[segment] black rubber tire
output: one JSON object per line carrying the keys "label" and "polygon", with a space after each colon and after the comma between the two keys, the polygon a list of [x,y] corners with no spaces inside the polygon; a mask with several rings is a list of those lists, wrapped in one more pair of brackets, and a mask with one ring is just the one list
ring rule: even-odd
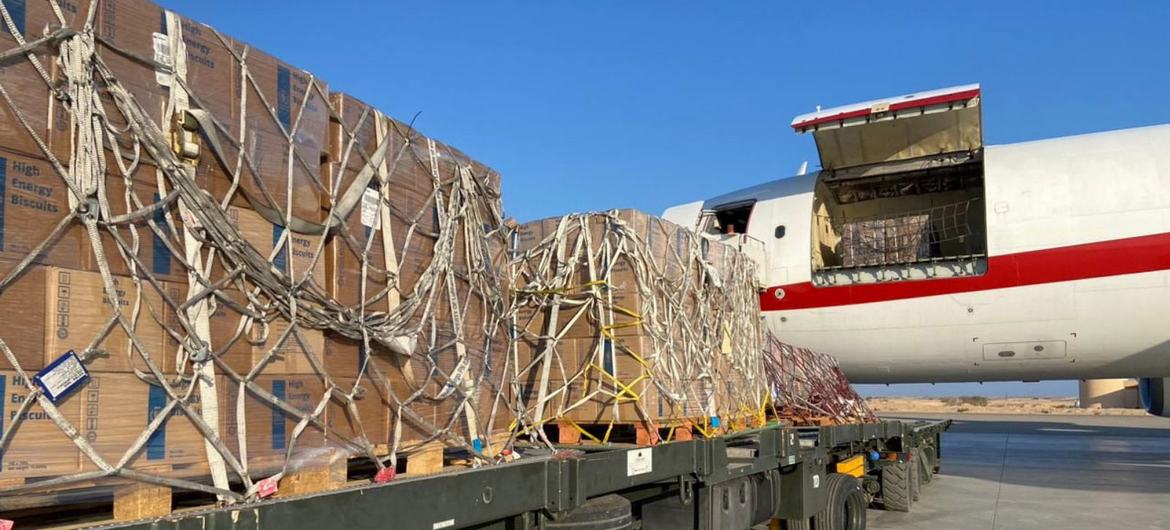
{"label": "black rubber tire", "polygon": [[631,502],[617,493],[604,496],[592,499],[585,504],[575,509],[557,514],[543,523],[545,529],[598,530],[630,530],[634,525]]}
{"label": "black rubber tire", "polygon": [[941,469],[941,460],[938,455],[937,447],[931,445],[924,448],[931,467],[932,474],[938,474]]}
{"label": "black rubber tire", "polygon": [[783,530],[812,530],[812,524],[810,519],[806,519],[802,520],[783,520],[783,524],[782,526]]}
{"label": "black rubber tire", "polygon": [[888,511],[909,512],[912,506],[913,498],[911,489],[912,485],[911,466],[905,462],[887,464],[881,471],[881,492],[883,508]]}
{"label": "black rubber tire", "polygon": [[920,480],[920,484],[925,485],[931,483],[933,479],[933,460],[931,456],[933,449],[931,446],[924,446],[918,449],[919,456],[918,465]]}
{"label": "black rubber tire", "polygon": [[909,464],[911,476],[911,492],[913,501],[918,502],[920,498],[922,484],[920,459],[921,453],[919,449],[915,448],[910,451],[911,458]]}
{"label": "black rubber tire", "polygon": [[[866,512],[868,500],[865,494],[860,480],[852,476],[832,472],[826,479],[826,506],[810,519],[811,526],[802,527],[814,530],[864,530],[866,526]],[[801,528],[790,523],[788,528]]]}

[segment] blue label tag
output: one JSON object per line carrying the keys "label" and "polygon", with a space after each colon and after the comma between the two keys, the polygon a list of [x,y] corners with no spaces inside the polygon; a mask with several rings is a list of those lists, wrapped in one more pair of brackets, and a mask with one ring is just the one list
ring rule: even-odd
{"label": "blue label tag", "polygon": [[[165,458],[166,454],[166,423],[164,422],[150,437],[146,445],[146,452],[147,460],[157,460]],[[166,405],[167,401],[167,395],[164,389],[158,386],[150,385],[149,388],[147,412],[147,423],[153,421]]]}
{"label": "blue label tag", "polygon": [[280,239],[284,231],[284,227],[279,225],[273,225],[272,234],[272,241],[274,246],[279,245],[279,249],[272,262],[275,267],[287,274],[289,269],[288,270],[287,246],[284,244],[280,244]]}
{"label": "blue label tag", "polygon": [[[13,21],[17,31],[23,36],[25,33],[27,4],[27,0],[4,0],[1,2],[6,7]],[[10,29],[7,24],[0,24],[5,33],[11,33]]]}
{"label": "blue label tag", "polygon": [[89,373],[74,351],[70,350],[62,356],[55,360],[34,376],[33,380],[44,392],[49,399],[55,403],[86,383],[90,378]]}
{"label": "blue label tag", "polygon": [[[171,271],[171,252],[165,241],[160,237],[158,233],[152,231],[153,242],[152,251],[152,264],[153,272],[161,274],[169,275]],[[154,214],[153,219],[158,226],[160,230],[167,230],[166,214],[164,209],[159,209]],[[160,194],[154,193],[154,200],[156,203],[161,201]]]}
{"label": "blue label tag", "polygon": [[284,127],[286,131],[291,129],[292,122],[291,79],[290,70],[283,66],[277,66],[277,95],[276,108],[278,120]]}
{"label": "blue label tag", "polygon": [[5,205],[7,201],[7,197],[6,193],[7,189],[6,183],[7,159],[0,156],[0,251],[4,250]]}
{"label": "blue label tag", "polygon": [[[8,376],[0,375],[0,433],[4,433],[4,420],[6,416],[5,405],[7,398],[7,382]],[[0,449],[0,471],[3,471],[3,451]]]}
{"label": "blue label tag", "polygon": [[606,373],[612,376],[616,376],[615,355],[612,340],[606,339],[603,343],[603,367]]}
{"label": "blue label tag", "polygon": [[[283,411],[277,407],[273,407],[272,411],[271,426],[271,448],[275,450],[282,450],[286,448],[285,438],[286,434],[285,415]],[[277,379],[272,381],[272,392],[273,396],[282,401],[286,399],[286,381]]]}

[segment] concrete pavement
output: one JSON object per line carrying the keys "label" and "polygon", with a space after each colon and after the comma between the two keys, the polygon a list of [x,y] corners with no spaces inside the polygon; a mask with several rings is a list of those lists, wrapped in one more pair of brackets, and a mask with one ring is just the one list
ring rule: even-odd
{"label": "concrete pavement", "polygon": [[1137,528],[1170,529],[1170,419],[1138,416],[1014,416],[908,414],[885,417],[935,419],[949,417],[956,421],[944,436],[942,472],[925,488],[910,514],[869,510],[869,529],[1124,529]]}

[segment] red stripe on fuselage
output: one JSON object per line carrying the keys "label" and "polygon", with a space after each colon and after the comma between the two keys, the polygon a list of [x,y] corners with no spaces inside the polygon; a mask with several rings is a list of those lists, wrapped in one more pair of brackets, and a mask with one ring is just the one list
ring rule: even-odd
{"label": "red stripe on fuselage", "polygon": [[[1151,235],[988,257],[987,274],[969,277],[816,287],[810,282],[806,282],[768,288],[761,296],[761,310],[766,311],[793,310],[880,302],[1069,281],[1148,272],[1170,269],[1170,234]],[[778,299],[775,292],[783,288],[784,296]]]}

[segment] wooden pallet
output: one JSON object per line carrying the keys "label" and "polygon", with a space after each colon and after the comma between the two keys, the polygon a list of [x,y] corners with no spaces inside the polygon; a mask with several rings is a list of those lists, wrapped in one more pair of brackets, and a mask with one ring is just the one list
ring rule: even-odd
{"label": "wooden pallet", "polygon": [[[439,442],[431,442],[405,455],[406,466],[405,476],[414,476],[436,474],[450,468],[463,468],[468,467],[472,464],[473,458],[462,450],[449,448]],[[493,457],[500,453],[511,436],[510,432],[501,432],[490,435],[488,444],[484,451],[487,456]]]}
{"label": "wooden pallet", "polygon": [[644,421],[604,423],[586,423],[567,421],[553,422],[556,442],[563,445],[573,445],[607,443],[630,443],[642,446],[656,445],[664,442],[692,440],[695,436],[694,425],[689,421],[658,422]]}

